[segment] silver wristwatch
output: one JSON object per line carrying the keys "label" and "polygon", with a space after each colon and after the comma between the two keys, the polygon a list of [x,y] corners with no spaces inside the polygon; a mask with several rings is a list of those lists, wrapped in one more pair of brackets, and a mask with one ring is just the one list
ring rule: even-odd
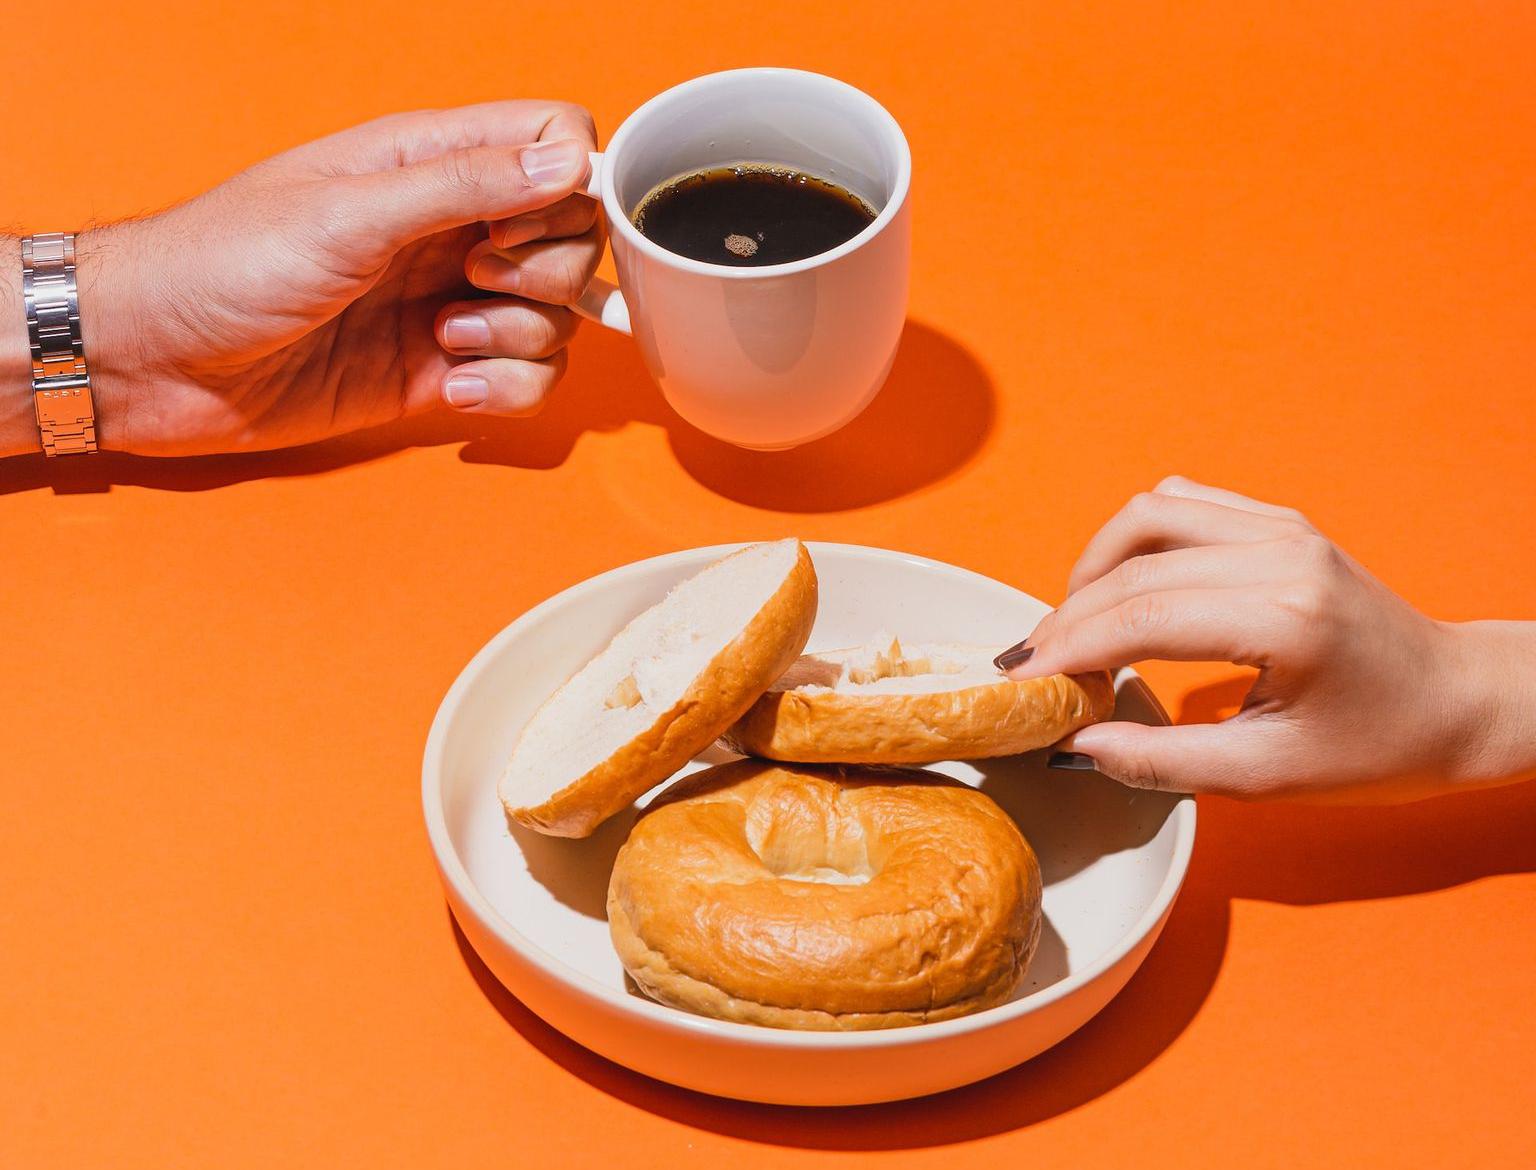
{"label": "silver wristwatch", "polygon": [[51,233],[26,237],[21,241],[23,298],[33,367],[32,388],[43,448],[48,456],[88,453],[96,450],[95,420],[90,379],[84,354],[75,266],[74,234]]}

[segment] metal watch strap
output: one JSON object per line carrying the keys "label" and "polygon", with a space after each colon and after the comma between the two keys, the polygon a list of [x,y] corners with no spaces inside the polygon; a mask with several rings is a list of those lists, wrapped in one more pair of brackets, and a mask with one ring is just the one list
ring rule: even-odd
{"label": "metal watch strap", "polygon": [[84,354],[75,268],[74,234],[47,233],[24,238],[21,243],[23,296],[33,369],[32,388],[43,448],[48,456],[90,453],[96,450],[95,421],[90,379]]}

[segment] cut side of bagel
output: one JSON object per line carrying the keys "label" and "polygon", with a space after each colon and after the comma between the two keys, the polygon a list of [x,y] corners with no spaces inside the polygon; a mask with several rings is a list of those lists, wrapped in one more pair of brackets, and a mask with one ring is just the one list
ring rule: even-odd
{"label": "cut side of bagel", "polygon": [[677,585],[660,603],[636,617],[535,713],[517,742],[497,790],[510,819],[551,836],[582,837],[703,751],[794,662],[806,643],[816,614],[817,581],[810,557],[799,540],[747,545]]}
{"label": "cut side of bagel", "polygon": [[894,637],[883,637],[871,646],[818,652],[800,657],[721,739],[733,751],[780,761],[815,763],[920,764],[1011,755],[1048,746],[1081,727],[1110,718],[1114,708],[1113,685],[1107,672],[1053,676],[1025,681],[1012,681],[994,667],[994,647],[954,644],[904,645]]}

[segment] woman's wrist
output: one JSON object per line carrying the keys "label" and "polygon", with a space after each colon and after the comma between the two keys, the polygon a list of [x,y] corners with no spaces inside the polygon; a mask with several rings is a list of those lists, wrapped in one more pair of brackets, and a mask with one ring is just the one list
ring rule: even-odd
{"label": "woman's wrist", "polygon": [[1446,700],[1460,717],[1450,778],[1455,788],[1487,786],[1536,778],[1536,622],[1475,621],[1444,624],[1453,646],[1452,689]]}

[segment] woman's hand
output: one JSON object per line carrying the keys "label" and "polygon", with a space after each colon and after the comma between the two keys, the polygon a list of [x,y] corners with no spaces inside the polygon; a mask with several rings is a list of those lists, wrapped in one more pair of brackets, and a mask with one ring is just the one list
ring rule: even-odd
{"label": "woman's hand", "polygon": [[596,136],[588,113],[563,102],[511,101],[387,117],[305,145],[253,167],[204,195],[150,218],[83,233],[78,243],[83,325],[103,447],[147,454],[178,455],[290,446],[388,422],[444,403],[459,410],[500,415],[532,414],[559,379],[577,319],[570,308],[592,276],[604,243],[595,203],[581,194]]}
{"label": "woman's hand", "polygon": [[1145,659],[1219,660],[1257,667],[1260,672],[1239,714],[1219,724],[1154,728],[1132,723],[1107,723],[1083,729],[1062,744],[1055,766],[1093,768],[1133,786],[1254,797],[1296,797],[1339,800],[1400,800],[1519,778],[1536,764],[1536,687],[1536,623],[1440,623],[1423,616],[1390,591],[1296,512],[1175,477],[1135,498],[1094,537],[1072,572],[1067,600],[1018,646],[1000,656],[998,663],[1017,679],[1113,667]]}

